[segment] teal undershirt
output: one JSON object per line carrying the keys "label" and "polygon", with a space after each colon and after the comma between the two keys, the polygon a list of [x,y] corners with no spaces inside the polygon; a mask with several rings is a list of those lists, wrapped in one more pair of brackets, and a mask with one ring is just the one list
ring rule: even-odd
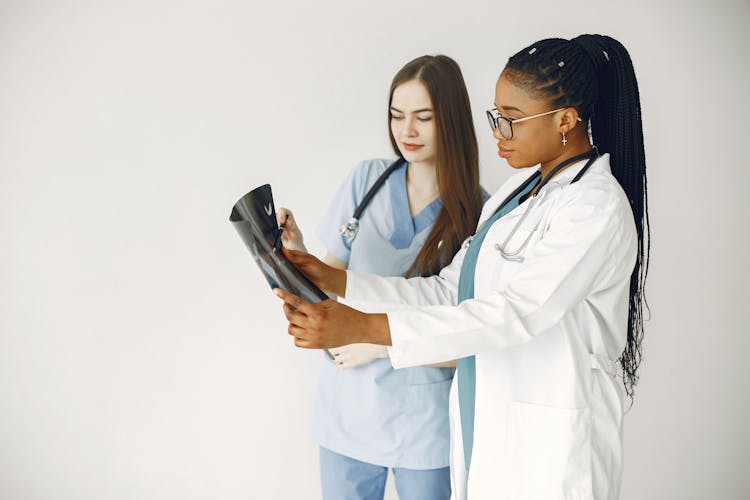
{"label": "teal undershirt", "polygon": [[[459,406],[465,463],[467,471],[469,469],[473,445],[473,437],[475,402],[475,384],[476,378],[475,355],[458,360],[457,371]],[[482,244],[490,227],[499,219],[520,205],[520,198],[529,192],[538,183],[539,178],[533,181],[515,197],[509,201],[496,213],[482,225],[471,240],[463,261],[459,278],[458,299],[459,304],[465,300],[474,298],[474,281],[478,255]]]}

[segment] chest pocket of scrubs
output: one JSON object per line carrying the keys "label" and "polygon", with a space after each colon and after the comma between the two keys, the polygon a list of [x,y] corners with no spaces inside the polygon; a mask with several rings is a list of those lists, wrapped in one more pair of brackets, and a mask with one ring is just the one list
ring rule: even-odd
{"label": "chest pocket of scrubs", "polygon": [[519,402],[512,402],[509,409],[507,436],[510,469],[508,473],[510,492],[509,498],[529,500],[593,500],[590,439],[591,415],[589,408],[575,409],[566,409]]}

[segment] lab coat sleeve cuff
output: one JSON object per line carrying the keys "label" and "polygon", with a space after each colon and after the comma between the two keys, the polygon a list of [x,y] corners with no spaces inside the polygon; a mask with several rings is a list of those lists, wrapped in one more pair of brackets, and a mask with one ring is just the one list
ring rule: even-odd
{"label": "lab coat sleeve cuff", "polygon": [[402,335],[403,331],[397,327],[395,329],[392,320],[393,313],[387,314],[390,332],[391,342],[392,346],[388,346],[388,353],[392,366],[396,369],[415,366],[409,363],[408,350],[404,350],[402,344]]}
{"label": "lab coat sleeve cuff", "polygon": [[392,345],[387,347],[391,365],[396,369],[415,366],[409,362],[408,350],[403,349],[401,338],[400,331],[391,327],[391,314],[388,314],[388,318],[391,340]]}
{"label": "lab coat sleeve cuff", "polygon": [[366,297],[365,291],[362,288],[361,281],[367,277],[361,273],[349,270],[346,270],[346,283],[344,297],[348,300],[360,300]]}

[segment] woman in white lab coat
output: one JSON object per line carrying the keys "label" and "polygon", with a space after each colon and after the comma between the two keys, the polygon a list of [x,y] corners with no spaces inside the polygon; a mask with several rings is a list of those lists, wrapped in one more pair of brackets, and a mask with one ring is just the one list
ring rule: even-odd
{"label": "woman in white lab coat", "polygon": [[454,499],[585,499],[610,500],[619,498],[622,458],[623,387],[632,398],[641,353],[643,289],[648,259],[648,229],[645,160],[637,83],[628,51],[613,38],[586,34],[571,40],[549,39],[536,42],[510,58],[496,85],[494,108],[488,112],[500,156],[521,172],[510,178],[485,204],[476,233],[438,277],[420,278],[386,278],[330,269],[310,255],[289,252],[289,257],[324,290],[356,300],[378,300],[400,309],[387,314],[364,314],[332,300],[312,305],[278,289],[297,347],[332,347],[359,341],[389,345],[391,361],[396,368],[460,359],[451,397],[451,469]]}

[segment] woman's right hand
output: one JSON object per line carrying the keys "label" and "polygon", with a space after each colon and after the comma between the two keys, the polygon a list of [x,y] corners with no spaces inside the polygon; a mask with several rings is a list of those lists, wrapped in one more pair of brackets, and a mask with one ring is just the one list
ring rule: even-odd
{"label": "woman's right hand", "polygon": [[319,288],[325,292],[343,297],[346,289],[346,270],[336,268],[326,264],[311,254],[294,250],[284,246],[283,251],[286,258],[295,265]]}
{"label": "woman's right hand", "polygon": [[284,229],[281,238],[284,247],[290,249],[307,253],[307,250],[304,244],[303,235],[297,224],[293,214],[288,208],[281,207],[276,210],[277,224],[281,227],[283,223]]}

